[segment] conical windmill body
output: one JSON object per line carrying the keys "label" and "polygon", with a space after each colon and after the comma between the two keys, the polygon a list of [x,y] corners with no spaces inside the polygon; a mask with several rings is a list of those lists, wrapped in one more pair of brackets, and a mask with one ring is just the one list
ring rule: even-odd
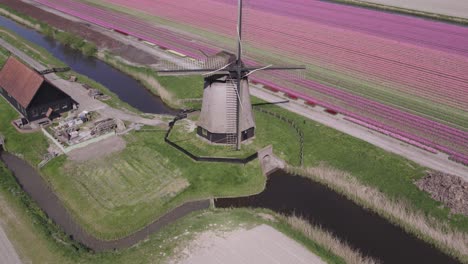
{"label": "conical windmill body", "polygon": [[[204,78],[204,88],[202,106],[200,117],[197,124],[197,134],[213,143],[226,144],[237,144],[255,136],[255,125],[250,98],[249,84],[247,76],[243,76],[240,81],[240,90],[238,84],[237,71],[225,72],[227,73],[215,74]],[[236,58],[234,55],[225,52],[221,52],[215,56],[219,59],[221,56],[225,61],[225,65],[235,62]]]}
{"label": "conical windmill body", "polygon": [[[192,69],[164,70],[158,72],[163,75],[178,75],[201,74],[204,76],[204,87],[202,107],[197,127],[197,134],[211,142],[217,144],[226,144],[235,145],[237,150],[240,150],[242,142],[254,137],[255,133],[255,124],[250,97],[250,93],[248,76],[255,71],[262,70],[289,70],[304,69],[304,67],[272,67],[272,65],[259,67],[246,67],[242,61],[242,47],[241,43],[242,31],[242,9],[243,1],[239,0],[238,11],[238,46],[236,55],[223,51],[208,59],[208,61],[216,63],[209,63],[204,67],[200,67]],[[224,65],[214,69],[211,64],[220,65]]]}

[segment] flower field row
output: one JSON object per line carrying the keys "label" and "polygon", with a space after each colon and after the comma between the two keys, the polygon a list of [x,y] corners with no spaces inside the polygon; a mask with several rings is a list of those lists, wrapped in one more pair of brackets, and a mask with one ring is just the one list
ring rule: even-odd
{"label": "flower field row", "polygon": [[[282,73],[262,73],[252,78],[266,85],[309,101],[315,101],[325,107],[367,124],[369,128],[379,129],[392,136],[399,135],[402,140],[413,145],[424,145],[423,149],[434,149],[448,153],[457,161],[468,159],[468,34],[468,28],[404,16],[317,1],[286,0],[282,1],[266,0],[246,1],[244,42],[246,58],[253,63],[258,62],[269,63],[283,61],[304,64],[308,67],[308,79],[292,78],[281,81]],[[235,38],[236,10],[234,1],[224,0],[201,0],[197,1],[181,0],[139,0],[135,1],[113,0],[96,0],[93,5],[69,0],[36,0],[39,2],[69,14],[102,26],[122,32],[198,59],[203,57],[199,50],[212,54],[220,50],[231,48],[219,42],[220,38]],[[184,27],[174,30],[168,25],[155,23],[135,15],[129,15],[97,5],[111,3],[116,10],[133,10],[178,23]],[[201,35],[198,30],[211,33]]]}
{"label": "flower field row", "polygon": [[381,133],[392,137],[422,149],[432,153],[435,154],[437,153],[437,150],[433,148],[424,145],[416,141],[407,138],[402,136],[399,134],[388,131],[379,127],[359,120],[354,118],[348,117],[344,119],[347,120],[358,125],[366,127],[370,129]]}

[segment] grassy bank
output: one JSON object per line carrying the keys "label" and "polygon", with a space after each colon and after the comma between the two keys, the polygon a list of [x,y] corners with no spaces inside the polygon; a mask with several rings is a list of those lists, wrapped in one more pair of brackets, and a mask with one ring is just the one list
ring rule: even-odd
{"label": "grassy bank", "polygon": [[356,251],[329,232],[324,230],[319,227],[314,227],[307,221],[299,217],[295,216],[283,216],[283,220],[290,226],[308,238],[314,241],[334,253],[338,256],[345,260],[349,264],[374,264],[379,262],[371,258],[362,255]]}
{"label": "grassy bank", "polygon": [[110,65],[131,76],[142,83],[148,90],[161,97],[162,100],[168,105],[174,108],[183,108],[200,106],[200,103],[192,103],[185,100],[190,99],[198,99],[202,97],[203,91],[203,78],[200,76],[159,76],[154,69],[141,66],[130,65],[128,62],[107,52],[98,55],[98,57]]}
{"label": "grassy bank", "polygon": [[265,210],[249,210],[245,209],[225,210],[213,210],[195,213],[173,223],[165,228],[160,233],[150,235],[148,239],[134,247],[116,252],[98,253],[91,253],[74,243],[66,236],[39,210],[35,204],[21,189],[9,171],[0,162],[0,213],[2,217],[1,225],[11,240],[24,263],[152,263],[164,263],[172,256],[179,253],[196,235],[206,230],[215,231],[228,231],[240,228],[249,228],[261,224],[269,224],[300,243],[329,263],[346,263],[343,259],[335,254],[332,248],[324,246],[311,240],[301,232],[290,227],[285,219]]}
{"label": "grassy bank", "polygon": [[351,200],[364,207],[376,212],[381,216],[400,226],[406,231],[427,242],[436,245],[439,249],[465,263],[468,262],[468,234],[456,230],[447,224],[436,221],[432,218],[428,218],[426,215],[410,206],[405,201],[393,199],[389,199],[386,195],[379,191],[375,188],[364,185],[348,173],[322,164],[313,168],[301,168],[289,167],[288,172],[305,177],[321,183],[342,194]]}

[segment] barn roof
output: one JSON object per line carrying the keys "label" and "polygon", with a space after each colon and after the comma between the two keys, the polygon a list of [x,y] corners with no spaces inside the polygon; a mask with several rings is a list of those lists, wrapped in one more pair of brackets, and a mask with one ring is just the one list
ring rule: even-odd
{"label": "barn roof", "polygon": [[27,108],[44,81],[44,78],[38,73],[11,56],[0,71],[0,86],[12,96],[19,104],[25,108]]}

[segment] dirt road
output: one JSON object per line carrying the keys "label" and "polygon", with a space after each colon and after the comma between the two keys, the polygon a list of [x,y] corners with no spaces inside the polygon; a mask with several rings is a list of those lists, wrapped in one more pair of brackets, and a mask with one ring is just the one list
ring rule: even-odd
{"label": "dirt road", "polygon": [[290,238],[271,227],[267,225],[261,225],[249,230],[241,229],[225,233],[218,233],[210,231],[201,234],[184,249],[181,256],[173,262],[181,264],[241,264],[246,263],[269,264],[274,263],[307,264],[324,264],[325,262],[298,243]]}
{"label": "dirt road", "polygon": [[6,235],[1,226],[0,227],[0,261],[1,263],[16,264],[21,264],[21,262],[18,255],[15,250],[13,246]]}

